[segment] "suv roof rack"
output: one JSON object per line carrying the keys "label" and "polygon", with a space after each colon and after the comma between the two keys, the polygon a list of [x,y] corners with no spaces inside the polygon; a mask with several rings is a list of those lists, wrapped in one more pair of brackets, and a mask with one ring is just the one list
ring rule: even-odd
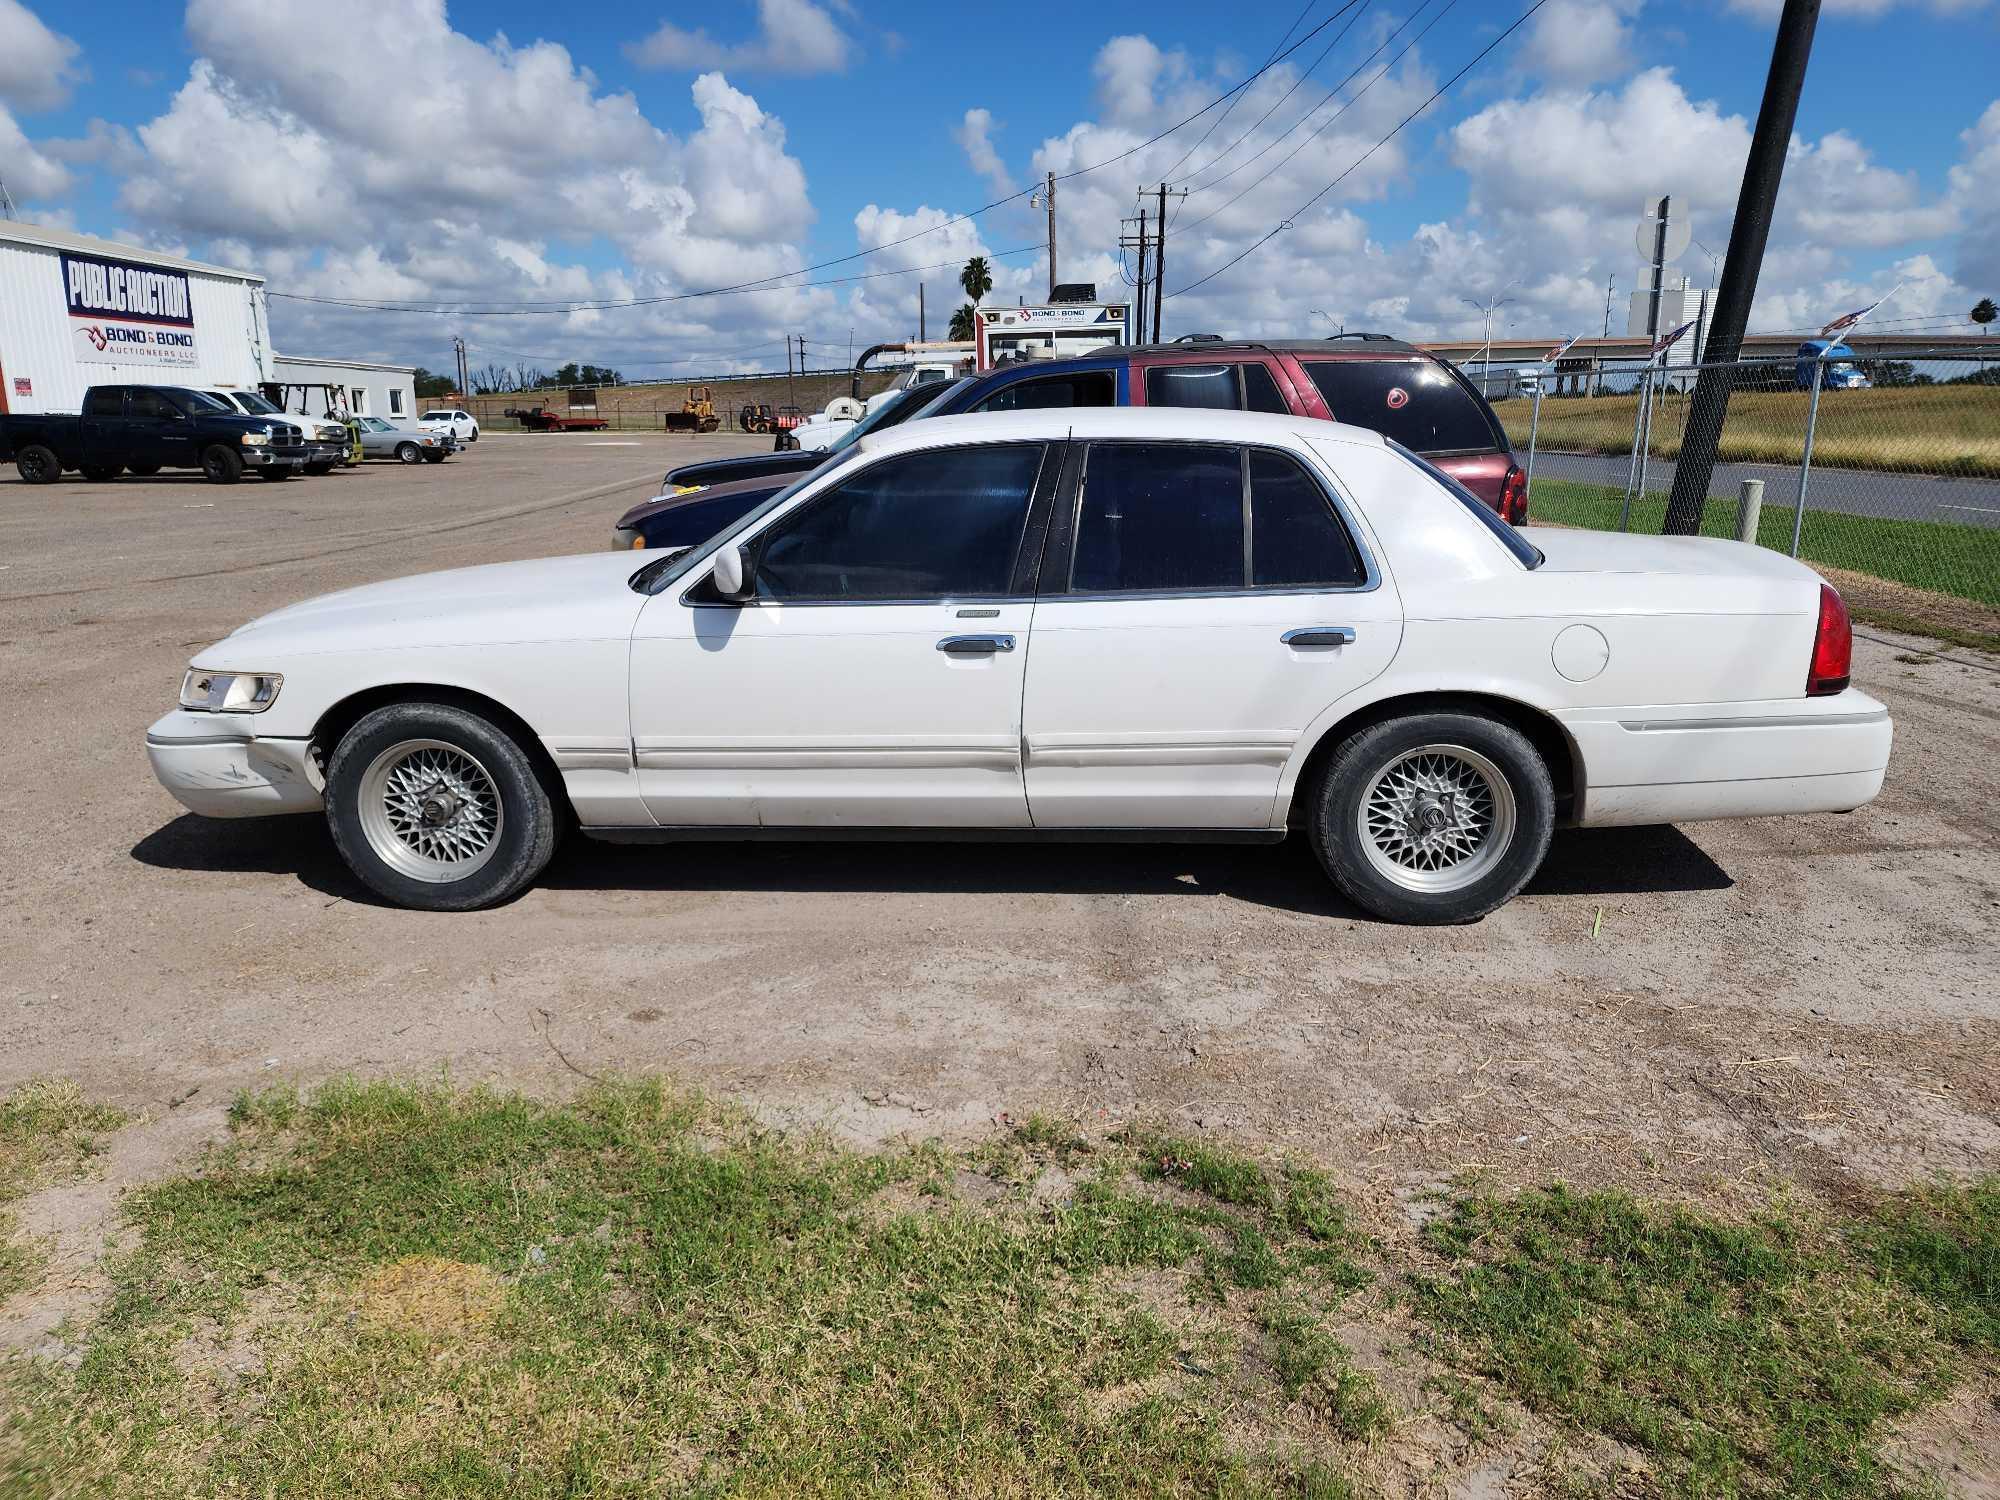
{"label": "suv roof rack", "polygon": [[1406,341],[1387,334],[1361,331],[1348,332],[1344,331],[1327,337],[1327,342],[1350,340],[1378,343],[1398,348],[1411,349],[1415,347]]}

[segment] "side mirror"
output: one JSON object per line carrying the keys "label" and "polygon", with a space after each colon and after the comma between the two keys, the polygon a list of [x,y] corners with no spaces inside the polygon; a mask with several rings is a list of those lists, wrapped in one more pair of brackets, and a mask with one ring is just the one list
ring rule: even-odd
{"label": "side mirror", "polygon": [[750,562],[747,549],[740,545],[731,545],[723,548],[717,555],[713,576],[717,592],[725,599],[733,601],[747,600],[753,593]]}

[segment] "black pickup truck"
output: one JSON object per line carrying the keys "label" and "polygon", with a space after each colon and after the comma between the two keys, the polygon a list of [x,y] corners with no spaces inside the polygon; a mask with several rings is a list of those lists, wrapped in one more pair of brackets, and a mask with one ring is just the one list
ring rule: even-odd
{"label": "black pickup truck", "polygon": [[125,471],[144,477],[165,468],[200,469],[210,482],[233,483],[249,468],[267,479],[285,479],[303,470],[308,457],[302,429],[280,417],[248,417],[191,388],[137,385],[99,385],[87,390],[81,415],[51,414],[0,415],[0,450],[11,451],[19,475],[28,483],[53,483],[68,469],[92,480],[108,480]]}

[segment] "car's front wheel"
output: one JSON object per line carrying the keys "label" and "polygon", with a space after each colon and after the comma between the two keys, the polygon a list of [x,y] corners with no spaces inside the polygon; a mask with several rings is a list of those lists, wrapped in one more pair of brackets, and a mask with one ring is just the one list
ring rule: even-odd
{"label": "car's front wheel", "polygon": [[551,796],[523,749],[509,734],[478,714],[445,704],[406,703],[387,706],[365,715],[339,740],[327,766],[326,813],[334,843],[351,869],[369,888],[399,905],[426,910],[461,911],[492,905],[516,895],[539,875],[554,853],[560,825]]}
{"label": "car's front wheel", "polygon": [[420,461],[422,456],[420,448],[414,442],[404,442],[398,444],[395,449],[395,457],[404,464],[414,464]]}
{"label": "car's front wheel", "polygon": [[205,478],[211,483],[234,483],[241,478],[244,466],[240,455],[228,447],[218,444],[208,448],[202,455],[202,468]]}
{"label": "car's front wheel", "polygon": [[1510,724],[1477,714],[1438,712],[1389,719],[1355,733],[1336,750],[1319,784],[1311,822],[1312,844],[1330,878],[1355,904],[1390,920],[1427,925],[1472,922],[1502,905],[1520,890],[1541,866],[1553,831],[1555,796],[1549,769],[1530,740]]}

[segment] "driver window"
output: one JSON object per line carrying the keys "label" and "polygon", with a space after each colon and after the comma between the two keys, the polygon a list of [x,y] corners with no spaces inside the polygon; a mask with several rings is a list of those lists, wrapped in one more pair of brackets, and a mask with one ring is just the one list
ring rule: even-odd
{"label": "driver window", "polygon": [[917,601],[1006,596],[1045,447],[1040,444],[1006,444],[905,454],[872,464],[772,528],[762,540],[754,574],[757,599],[798,602]]}
{"label": "driver window", "polygon": [[129,395],[129,414],[135,418],[172,420],[181,417],[182,413],[174,404],[157,391],[143,388],[134,388]]}

